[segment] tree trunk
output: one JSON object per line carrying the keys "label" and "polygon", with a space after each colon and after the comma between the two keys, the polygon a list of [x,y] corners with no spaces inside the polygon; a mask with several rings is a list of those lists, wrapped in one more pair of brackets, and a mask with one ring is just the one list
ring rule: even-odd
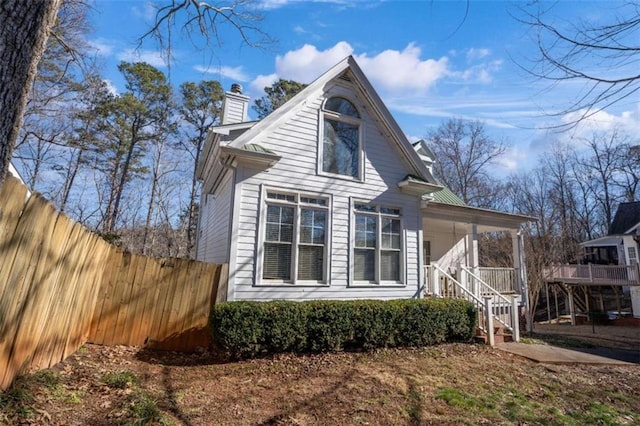
{"label": "tree trunk", "polygon": [[54,22],[62,0],[1,0],[0,5],[0,71],[0,138],[0,186],[4,181],[15,144],[18,138],[24,112],[29,93],[35,77],[38,63],[44,51],[47,39]]}

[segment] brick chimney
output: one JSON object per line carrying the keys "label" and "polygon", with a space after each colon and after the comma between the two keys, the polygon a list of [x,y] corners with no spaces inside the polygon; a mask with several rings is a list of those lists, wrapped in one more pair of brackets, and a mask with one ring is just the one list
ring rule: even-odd
{"label": "brick chimney", "polygon": [[249,97],[242,94],[242,86],[237,83],[231,84],[231,89],[225,93],[222,115],[222,125],[239,123],[247,121],[247,115],[249,103]]}

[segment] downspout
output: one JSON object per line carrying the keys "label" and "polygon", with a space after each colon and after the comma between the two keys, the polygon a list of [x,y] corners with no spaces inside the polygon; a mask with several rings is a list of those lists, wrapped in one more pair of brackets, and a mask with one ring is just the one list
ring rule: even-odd
{"label": "downspout", "polygon": [[221,159],[219,160],[222,167],[232,173],[231,182],[231,190],[229,220],[230,223],[228,228],[227,243],[228,250],[227,254],[228,268],[226,288],[226,301],[233,301],[234,299],[236,263],[235,260],[236,256],[231,256],[237,249],[235,242],[238,239],[232,237],[237,231],[237,223],[235,219],[236,197],[237,165],[233,156],[228,156],[224,161]]}
{"label": "downspout", "polygon": [[[417,229],[418,247],[418,263],[418,274],[417,293],[416,298],[422,298],[424,294],[425,288],[425,283],[424,258],[423,251],[424,253],[423,244],[424,234],[422,212],[423,200],[420,196],[418,199]],[[405,252],[405,260],[408,254],[406,249]]]}

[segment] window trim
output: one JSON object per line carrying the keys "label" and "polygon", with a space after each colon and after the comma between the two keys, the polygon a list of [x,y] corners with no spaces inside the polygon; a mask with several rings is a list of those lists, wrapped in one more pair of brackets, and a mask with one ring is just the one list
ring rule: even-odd
{"label": "window trim", "polygon": [[[365,159],[364,152],[364,142],[365,138],[363,121],[361,112],[356,107],[356,103],[348,97],[341,94],[337,94],[326,97],[319,111],[318,129],[317,164],[317,175],[357,182],[365,182],[365,172],[364,163]],[[323,170],[324,156],[324,147],[325,119],[328,119],[358,126],[358,176],[353,176],[336,173],[327,172]],[[360,118],[347,115],[343,115],[334,111],[325,109],[325,106],[331,98],[341,98],[346,100],[352,104],[360,116]]]}
{"label": "window trim", "polygon": [[[332,213],[332,198],[331,194],[286,189],[260,184],[258,227],[258,245],[256,249],[254,277],[254,286],[267,287],[325,287],[330,286],[331,278],[331,235]],[[291,280],[263,279],[268,204],[294,207],[293,238],[291,256]],[[325,239],[323,261],[323,271],[324,279],[320,281],[298,279],[298,264],[300,240],[300,219],[302,207],[309,207],[313,209],[326,211]],[[286,200],[268,198],[269,193],[283,194],[295,197],[295,204]],[[301,202],[303,197],[323,199],[327,202],[324,206]]]}
{"label": "window trim", "polygon": [[[350,240],[349,284],[350,287],[370,287],[374,288],[387,287],[407,287],[406,267],[407,251],[407,236],[402,208],[384,203],[378,204],[351,198],[349,211],[350,219]],[[375,216],[377,219],[377,236],[375,252],[375,278],[374,282],[359,280],[355,280],[355,264],[356,238],[356,214]],[[399,280],[381,280],[381,254],[385,249],[381,248],[382,234],[382,217],[397,219],[400,221],[400,237]],[[368,205],[375,208],[375,212],[367,212],[355,210],[358,204]],[[398,215],[382,213],[380,210],[384,208],[398,209],[399,213]]]}

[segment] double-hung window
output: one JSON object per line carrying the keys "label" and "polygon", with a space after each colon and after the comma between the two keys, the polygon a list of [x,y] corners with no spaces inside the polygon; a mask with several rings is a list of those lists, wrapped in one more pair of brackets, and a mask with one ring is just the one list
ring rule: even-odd
{"label": "double-hung window", "polygon": [[353,269],[355,282],[379,283],[401,283],[403,270],[402,229],[401,211],[397,208],[386,207],[362,203],[354,203],[355,236],[354,247],[354,262]]}
{"label": "double-hung window", "polygon": [[323,134],[321,146],[320,167],[323,173],[343,176],[355,179],[361,179],[362,154],[360,124],[360,115],[354,105],[347,99],[340,97],[332,97],[325,102],[323,113]]}
{"label": "double-hung window", "polygon": [[327,228],[329,221],[329,198],[295,193],[284,193],[267,190],[265,204],[266,210],[262,272],[263,282],[274,282],[293,283],[306,282],[325,283],[327,274]]}

